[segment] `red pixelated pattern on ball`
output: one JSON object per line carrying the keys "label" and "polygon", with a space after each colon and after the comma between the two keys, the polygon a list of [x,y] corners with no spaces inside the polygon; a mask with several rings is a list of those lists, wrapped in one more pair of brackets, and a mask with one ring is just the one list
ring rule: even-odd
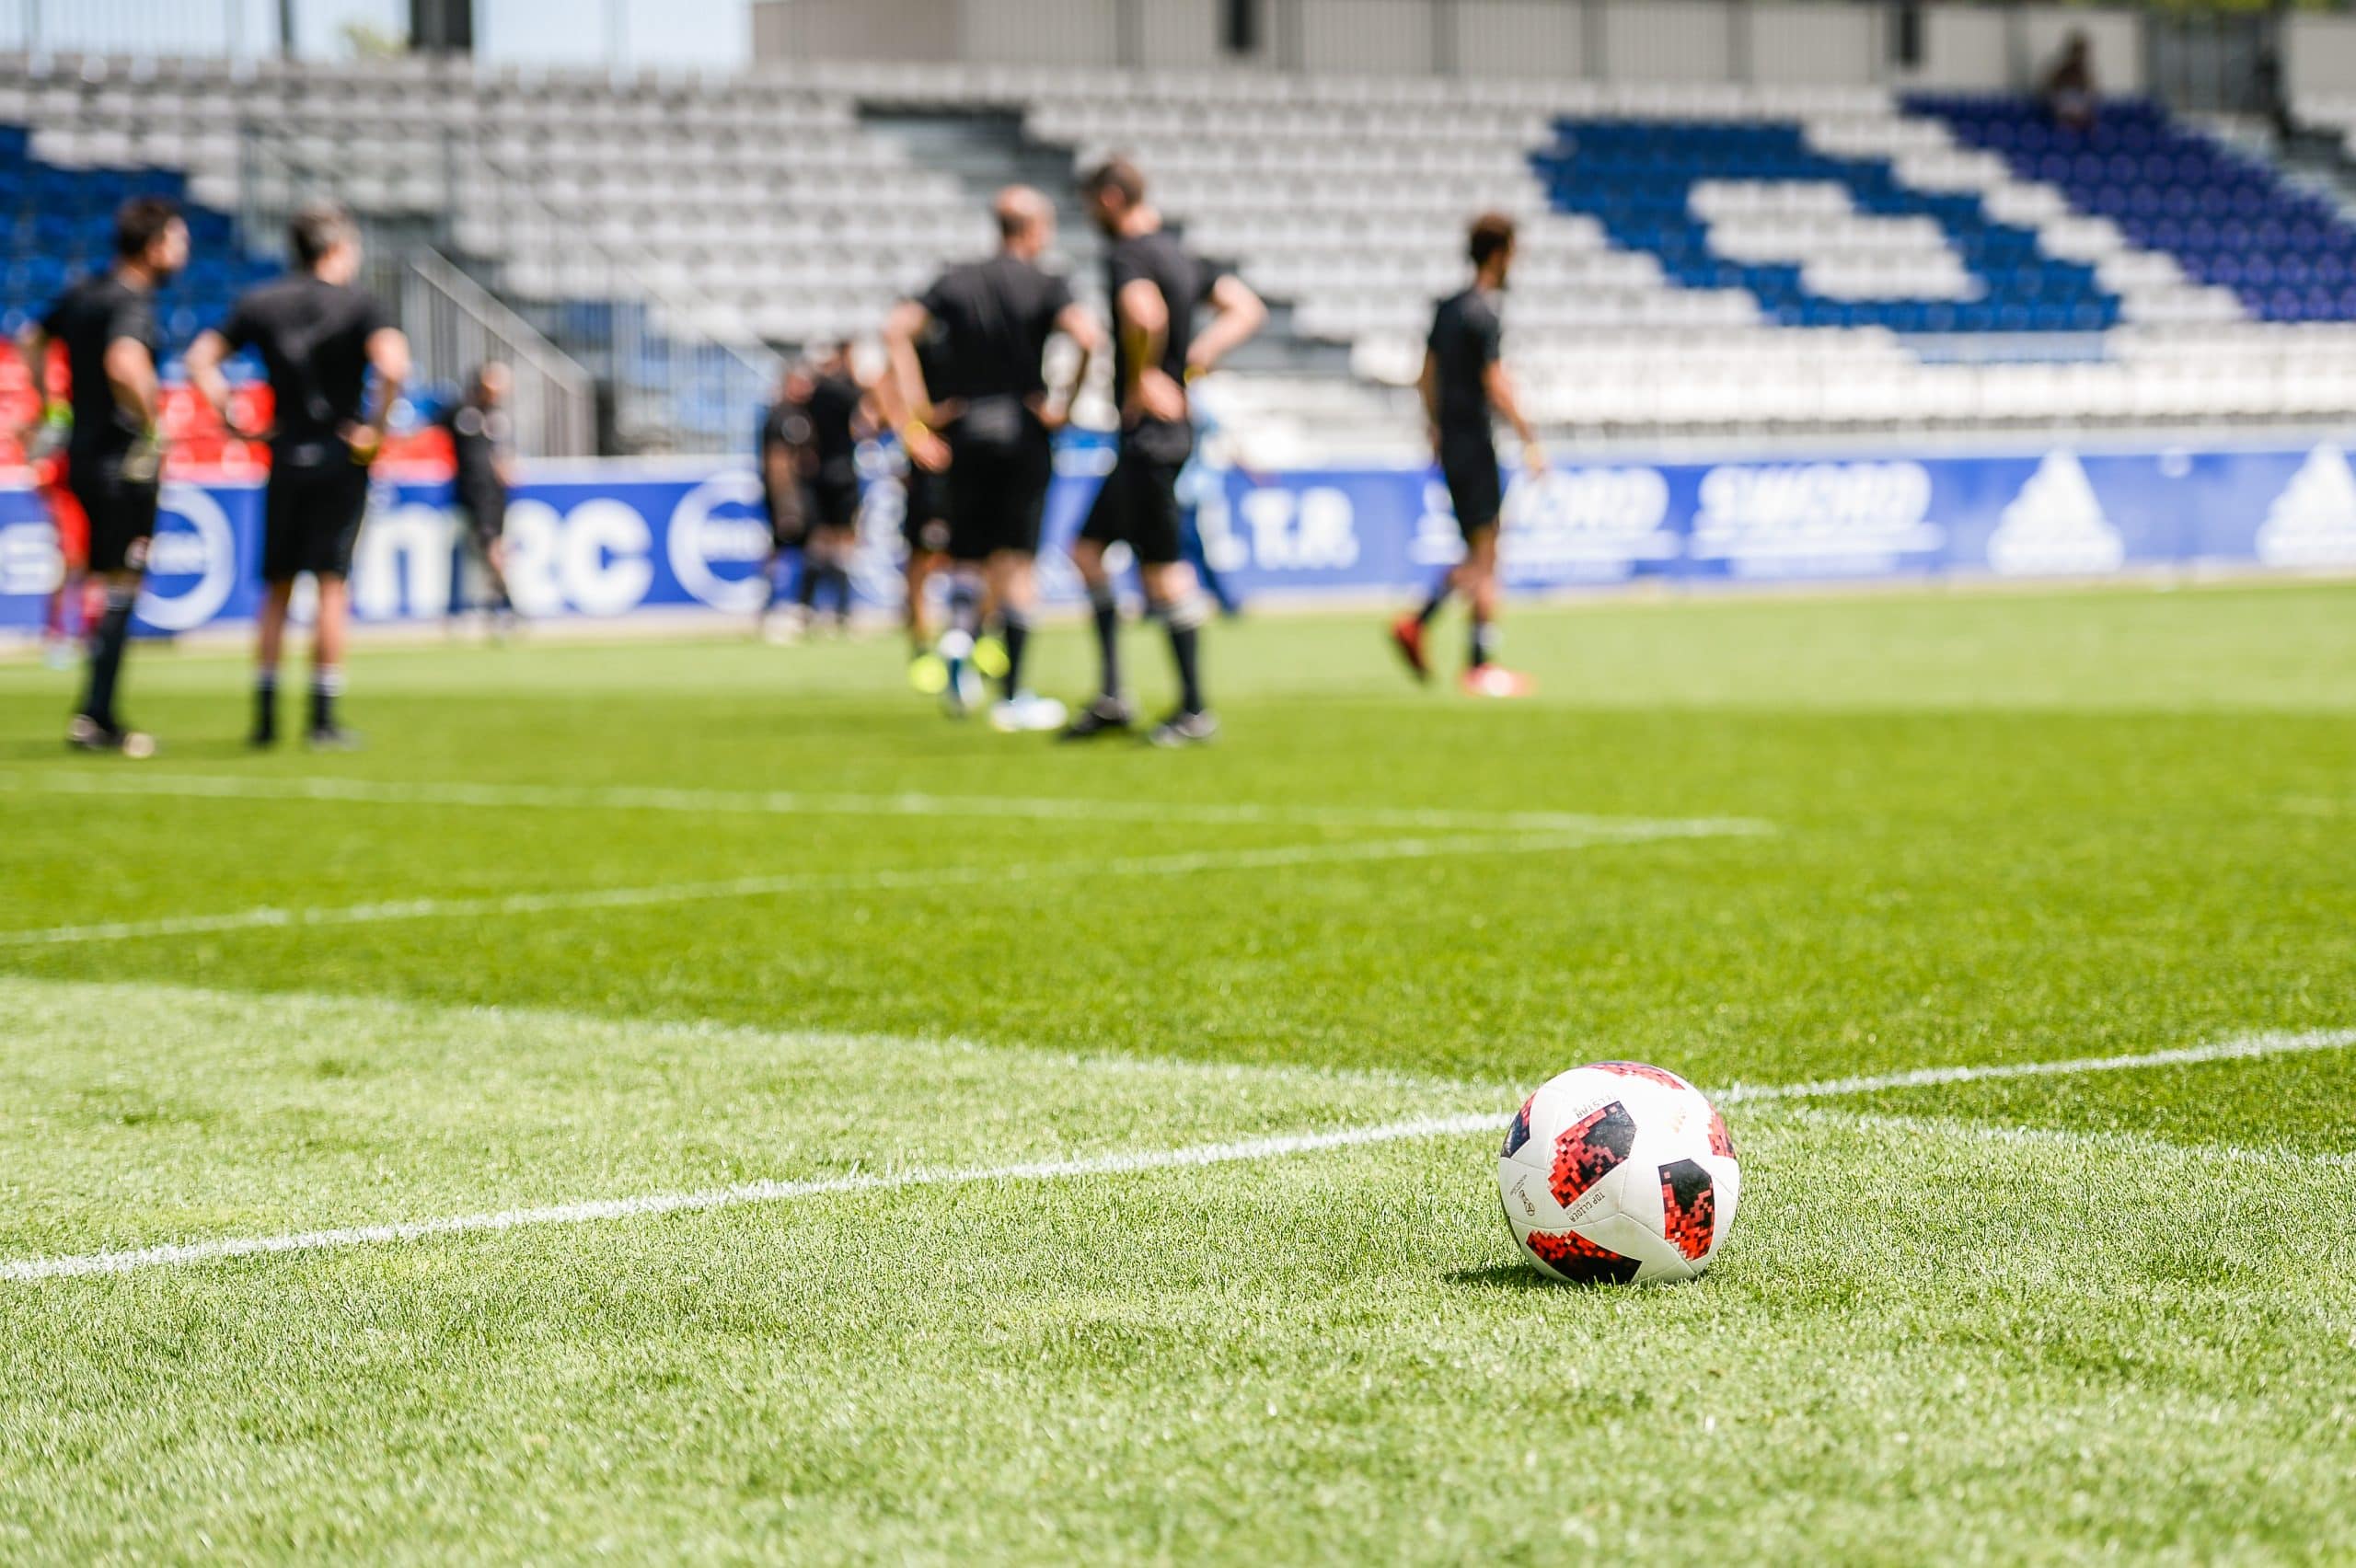
{"label": "red pixelated pattern on ball", "polygon": [[1708,1147],[1713,1155],[1727,1159],[1736,1159],[1736,1151],[1723,1115],[1713,1108],[1708,1132]]}
{"label": "red pixelated pattern on ball", "polygon": [[1679,1160],[1660,1167],[1665,1236],[1688,1260],[1698,1260],[1708,1252],[1715,1239],[1715,1193],[1713,1179],[1705,1170],[1692,1160]]}
{"label": "red pixelated pattern on ball", "polygon": [[1509,1158],[1524,1147],[1530,1137],[1530,1117],[1535,1096],[1525,1101],[1510,1123],[1501,1158]]}
{"label": "red pixelated pattern on ball", "polygon": [[1614,1101],[1594,1111],[1557,1137],[1549,1187],[1558,1205],[1568,1206],[1628,1158],[1636,1138],[1636,1125],[1620,1102]]}
{"label": "red pixelated pattern on ball", "polygon": [[1634,1277],[1642,1265],[1638,1260],[1617,1253],[1572,1232],[1549,1233],[1532,1232],[1527,1239],[1531,1253],[1553,1270],[1570,1279],[1592,1283],[1625,1283]]}

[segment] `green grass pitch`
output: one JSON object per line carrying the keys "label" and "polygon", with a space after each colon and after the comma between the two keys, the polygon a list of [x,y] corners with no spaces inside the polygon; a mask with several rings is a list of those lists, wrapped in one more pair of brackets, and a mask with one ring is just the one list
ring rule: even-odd
{"label": "green grass pitch", "polygon": [[[365,652],[352,670],[361,755],[243,754],[243,668],[229,655],[134,652],[126,707],[167,748],[144,767],[69,758],[59,746],[71,677],[0,664],[0,1560],[786,1560],[820,1562],[2312,1561],[2356,1557],[2356,587],[1607,604],[1518,614],[1509,651],[1541,683],[1534,701],[1484,706],[1406,683],[1368,617],[1258,618],[1210,636],[1223,743],[1196,754],[1057,745],[946,722],[905,688],[893,644],[439,647]],[[1720,1265],[1697,1285],[1637,1292],[1547,1287],[1519,1262],[1496,1209],[1497,1133],[1519,1095],[1556,1070],[1602,1056],[1650,1059],[1723,1090],[1747,1184]],[[1045,634],[1041,686],[1079,695],[1082,637]],[[1131,665],[1158,683],[1161,650],[1137,632]]]}

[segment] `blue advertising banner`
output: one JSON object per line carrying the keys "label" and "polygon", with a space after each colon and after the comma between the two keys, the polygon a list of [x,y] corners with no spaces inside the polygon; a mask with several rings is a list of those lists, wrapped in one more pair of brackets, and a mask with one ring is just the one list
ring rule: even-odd
{"label": "blue advertising banner", "polygon": [[[2287,449],[2106,451],[2069,449],[1914,458],[1881,455],[1699,463],[1569,463],[1541,478],[1514,475],[1507,492],[1503,554],[1509,582],[1526,592],[1666,579],[1752,582],[1877,579],[1950,573],[2015,577],[2099,577],[2143,566],[2216,563],[2286,569],[2356,568],[2356,473],[2338,445]],[[518,490],[508,519],[509,583],[526,617],[606,618],[666,606],[748,616],[761,604],[768,534],[754,474],[743,466],[614,462],[551,467]],[[1195,493],[1204,554],[1239,594],[1410,591],[1458,557],[1461,546],[1444,488],[1428,469],[1356,467],[1209,475]],[[252,617],[261,500],[254,484],[167,484],[139,628],[168,634]],[[353,571],[354,609],[364,621],[428,620],[446,613],[458,559],[445,480],[396,476],[380,478]],[[35,628],[63,564],[42,502],[28,489],[0,489],[0,630]],[[899,594],[900,490],[885,454],[872,454],[856,585],[867,601],[891,604]],[[1051,598],[1077,595],[1061,555],[1099,485],[1103,452],[1068,452],[1049,502],[1044,581]]]}

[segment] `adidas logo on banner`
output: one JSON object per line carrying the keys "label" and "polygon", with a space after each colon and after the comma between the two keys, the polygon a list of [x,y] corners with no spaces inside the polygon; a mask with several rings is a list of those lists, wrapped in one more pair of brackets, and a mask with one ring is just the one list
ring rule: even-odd
{"label": "adidas logo on banner", "polygon": [[2256,551],[2263,564],[2279,567],[2356,566],[2356,477],[2343,451],[2333,444],[2316,447],[2272,504],[2256,536]]}
{"label": "adidas logo on banner", "polygon": [[2067,450],[2050,453],[2013,502],[2003,510],[2000,525],[1987,543],[1990,569],[2003,575],[2061,575],[2107,573],[2118,571],[2126,558],[2123,538],[2110,524],[2079,459]]}

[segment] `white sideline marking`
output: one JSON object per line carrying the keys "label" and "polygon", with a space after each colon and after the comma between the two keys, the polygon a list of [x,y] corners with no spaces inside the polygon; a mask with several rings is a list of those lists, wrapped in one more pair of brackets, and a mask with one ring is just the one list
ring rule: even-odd
{"label": "white sideline marking", "polygon": [[763,1181],[693,1193],[649,1195],[461,1216],[406,1223],[217,1240],[73,1256],[0,1262],[0,1281],[26,1281],[119,1274],[147,1267],[196,1263],[257,1255],[312,1251],[470,1233],[717,1210],[831,1194],[994,1182],[1049,1181],[1254,1161],[1322,1150],[1493,1130],[1501,1124],[1498,1113],[1484,1112],[1433,1116],[1357,1128],[1276,1136],[1243,1141],[991,1167],[848,1174],[795,1182]]}
{"label": "white sideline marking", "polygon": [[329,801],[388,805],[443,805],[803,815],[823,814],[1283,825],[1521,832],[1630,833],[1649,836],[1760,835],[1773,832],[1773,824],[1750,818],[1646,819],[1583,813],[1298,806],[1241,802],[1167,802],[1076,798],[949,796],[918,792],[871,794],[385,781],[324,777],[257,777],[143,772],[135,774],[0,773],[0,788],[23,792]]}
{"label": "white sideline marking", "polygon": [[2356,1028],[2302,1032],[2266,1032],[2208,1043],[2151,1052],[2057,1061],[1952,1066],[1786,1085],[1734,1085],[1714,1092],[1713,1099],[1723,1104],[1847,1096],[1888,1090],[2007,1079],[2131,1070],[2336,1050],[2356,1046]]}
{"label": "white sideline marking", "polygon": [[632,907],[801,893],[941,888],[1045,880],[1174,876],[1213,871],[1562,851],[1611,844],[1709,836],[1719,830],[1702,824],[1669,822],[1602,833],[1583,831],[1286,846],[1086,860],[916,868],[839,874],[758,876],[708,882],[556,891],[453,899],[430,897],[341,906],[288,909],[268,906],[206,916],[187,916],[0,932],[0,948],[73,944],[274,928],[308,928],[407,920]]}
{"label": "white sideline marking", "polygon": [[[1440,1114],[1362,1127],[1145,1152],[956,1170],[849,1174],[795,1182],[765,1181],[689,1193],[645,1195],[391,1224],[197,1242],[78,1255],[0,1262],[0,1283],[117,1274],[147,1267],[422,1239],[454,1234],[703,1211],[836,1193],[993,1181],[1040,1181],[1258,1160],[1307,1152],[1499,1130],[1509,1113],[1503,1110]],[[2207,1045],[2054,1062],[1987,1065],[1713,1091],[1725,1103],[1807,1100],[1865,1093],[1885,1089],[2038,1076],[2056,1076],[2211,1062],[2356,1046],[2356,1029],[2252,1034]],[[2028,1141],[2040,1136],[2038,1129],[2013,1128],[1992,1136]],[[1928,1128],[1905,1117],[1864,1119]]]}

